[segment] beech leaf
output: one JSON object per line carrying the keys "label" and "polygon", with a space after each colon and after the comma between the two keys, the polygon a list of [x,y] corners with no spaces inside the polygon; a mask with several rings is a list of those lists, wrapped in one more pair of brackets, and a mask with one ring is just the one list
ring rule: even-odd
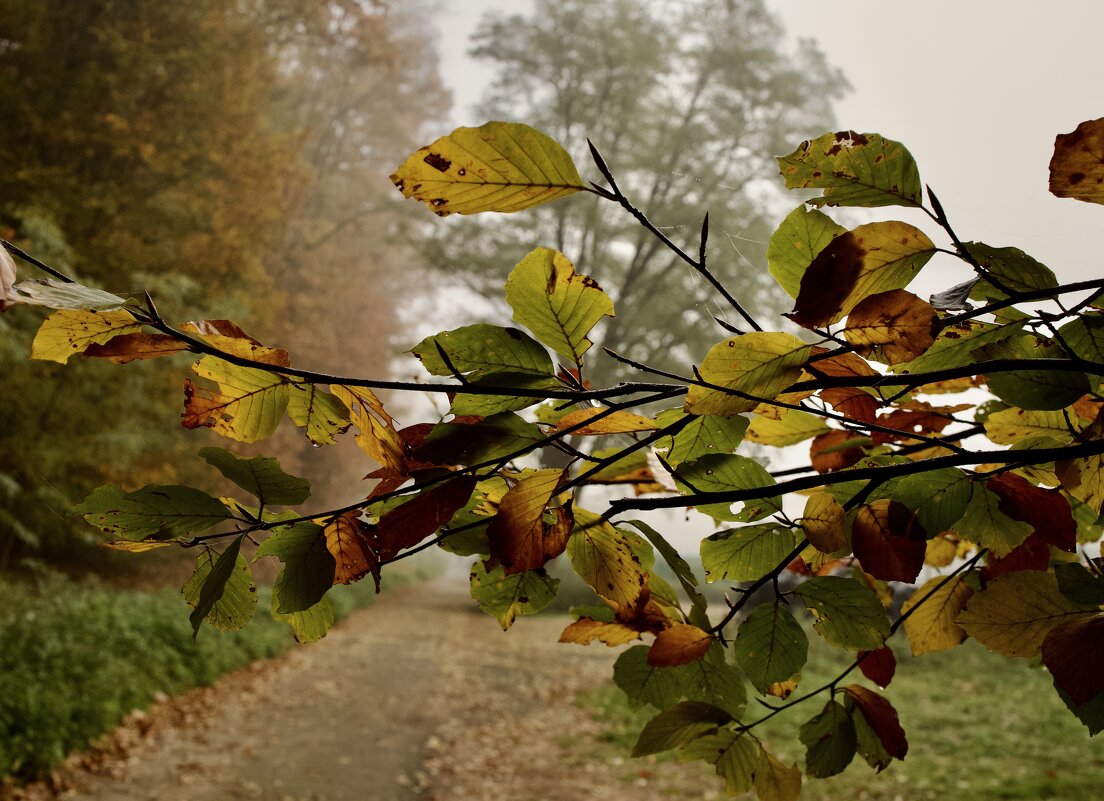
{"label": "beech leaf", "polygon": [[130,312],[124,310],[108,311],[80,310],[62,310],[54,312],[43,321],[32,343],[31,358],[66,363],[71,356],[83,352],[91,345],[107,343],[116,336],[140,332],[142,326]]}
{"label": "beech leaf", "polygon": [[546,509],[564,476],[563,471],[557,469],[539,470],[523,477],[500,499],[497,515],[491,519],[487,531],[492,557],[503,565],[506,576],[540,568],[563,552],[573,525],[569,509],[562,507],[550,511],[555,520],[548,522],[544,519]]}
{"label": "beech leaf", "polygon": [[755,409],[762,400],[771,400],[799,378],[809,355],[809,346],[790,334],[775,332],[754,332],[728,338],[712,347],[701,364],[699,372],[703,381],[728,390],[732,390],[734,394],[696,384],[691,385],[685,403],[685,410],[690,414],[730,416]]}
{"label": "beech leaf", "polygon": [[1049,190],[1058,197],[1071,198],[1094,203],[1104,203],[1104,118],[1081,122],[1072,133],[1056,135],[1053,155],[1050,164]]}
{"label": "beech leaf", "polygon": [[939,327],[938,315],[932,306],[911,293],[900,288],[866,297],[851,309],[843,334],[857,352],[877,361],[894,364],[910,361],[925,352],[933,343]]}
{"label": "beech leaf", "polygon": [[950,578],[939,576],[926,581],[906,600],[902,608],[902,614],[909,614],[903,625],[913,656],[950,649],[966,639],[968,633],[956,622],[975,590],[960,576]]}
{"label": "beech leaf", "polygon": [[581,191],[585,187],[570,156],[564,148],[548,136],[525,124],[491,121],[478,128],[461,127],[415,152],[389,178],[404,195],[421,201],[438,216],[445,216],[451,213],[472,214],[488,211],[515,212]]}
{"label": "beech leaf", "polygon": [[777,159],[786,187],[792,189],[820,188],[825,190],[823,196],[809,201],[811,205],[829,205],[871,207],[898,205],[918,207],[922,204],[922,189],[917,167],[910,153],[901,143],[886,139],[877,134],[860,134],[853,130],[825,134],[814,140],[803,142],[794,153]]}

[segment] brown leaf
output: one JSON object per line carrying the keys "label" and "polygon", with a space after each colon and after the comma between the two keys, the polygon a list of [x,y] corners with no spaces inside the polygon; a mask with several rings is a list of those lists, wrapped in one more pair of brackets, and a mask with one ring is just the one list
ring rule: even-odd
{"label": "brown leaf", "polygon": [[891,365],[909,361],[925,352],[933,343],[939,328],[939,317],[933,306],[901,288],[869,296],[858,303],[850,312],[843,334],[859,353]]}
{"label": "brown leaf", "polygon": [[1076,551],[1077,537],[1077,527],[1069,503],[1059,490],[1041,488],[1012,473],[1005,473],[988,480],[985,486],[1000,498],[999,510],[1012,518],[1029,524],[1043,541],[1060,549],[1072,553]]}
{"label": "brown leaf", "polygon": [[829,388],[821,391],[820,396],[823,400],[833,406],[836,411],[854,420],[865,422],[874,422],[881,404],[879,400],[863,389],[856,387],[846,387],[842,388]]}
{"label": "brown leaf", "polygon": [[545,511],[564,475],[564,471],[554,469],[538,471],[519,480],[501,499],[497,515],[491,521],[487,529],[491,557],[503,565],[506,576],[540,568],[564,551],[574,522],[569,509],[562,506],[551,511],[555,519],[551,523],[544,520]]}
{"label": "brown leaf", "polygon": [[909,435],[915,433],[928,435],[941,432],[953,422],[953,412],[962,410],[959,406],[945,407],[936,407],[921,403],[916,403],[913,408],[898,408],[877,420],[878,424],[901,431],[901,435],[894,435],[881,432],[873,432],[872,438],[876,445],[891,442],[900,442],[912,439]]}
{"label": "brown leaf", "polygon": [[678,623],[659,633],[648,652],[647,664],[654,667],[670,667],[688,664],[701,658],[709,649],[713,641],[712,636],[698,627],[682,623]]}
{"label": "brown leaf", "polygon": [[899,721],[897,712],[889,701],[878,694],[859,685],[851,684],[844,689],[871,728],[878,737],[886,751],[890,756],[900,760],[904,759],[909,749],[905,733]]}
{"label": "brown leaf", "polygon": [[1050,164],[1049,190],[1058,197],[1071,198],[1094,203],[1104,203],[1104,118],[1083,122],[1071,133],[1058,135],[1055,140],[1054,152]]}
{"label": "brown leaf", "polygon": [[335,561],[334,584],[349,584],[357,581],[371,571],[375,580],[377,593],[380,589],[380,568],[378,559],[365,536],[366,525],[360,520],[358,512],[352,511],[338,516],[325,527],[326,545]]}
{"label": "brown leaf", "polygon": [[173,337],[166,335],[137,333],[117,336],[104,345],[92,344],[84,351],[83,356],[87,358],[105,358],[117,364],[125,364],[136,360],[149,359],[188,350],[188,346]]}
{"label": "brown leaf", "polygon": [[1042,660],[1052,675],[1055,685],[1067,693],[1074,706],[1082,706],[1104,692],[1104,614],[1066,621],[1048,633],[1042,645]]}
{"label": "brown leaf", "polygon": [[882,499],[860,507],[852,525],[852,547],[865,572],[878,579],[889,581],[913,582],[923,567],[926,550],[926,534],[911,510],[900,502],[887,499]]}
{"label": "brown leaf", "polygon": [[466,504],[475,488],[477,480],[474,476],[465,475],[454,478],[421,494],[384,514],[371,530],[380,542],[378,553],[381,562],[391,558],[403,550],[414,546],[435,532],[449,521],[458,510]]}
{"label": "brown leaf", "polygon": [[1027,539],[1004,556],[998,558],[991,554],[983,571],[984,579],[989,580],[1009,573],[1029,570],[1040,571],[1048,570],[1050,563],[1050,548],[1048,543],[1035,531]]}
{"label": "brown leaf", "polygon": [[889,685],[894,677],[897,663],[895,655],[891,648],[886,646],[874,651],[860,651],[857,656],[862,660],[859,664],[860,669],[865,677],[883,689]]}
{"label": "brown leaf", "polygon": [[[853,465],[863,457],[863,445],[869,444],[869,439],[844,431],[835,430],[815,437],[811,444],[810,453],[812,467],[819,473],[841,470]],[[847,445],[853,441],[854,445]]]}

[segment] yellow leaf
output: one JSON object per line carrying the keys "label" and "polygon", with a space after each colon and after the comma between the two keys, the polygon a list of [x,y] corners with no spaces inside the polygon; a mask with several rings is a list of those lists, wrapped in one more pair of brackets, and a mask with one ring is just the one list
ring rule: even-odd
{"label": "yellow leaf", "polygon": [[904,621],[904,628],[913,654],[918,655],[945,650],[958,645],[967,637],[966,632],[955,622],[974,592],[960,576],[948,580],[941,576],[930,580],[916,590],[901,608],[903,615],[922,602],[921,606]]}
{"label": "yellow leaf", "polygon": [[989,414],[985,419],[984,424],[987,437],[996,444],[1013,444],[1029,437],[1048,436],[1057,438],[1062,442],[1069,442],[1072,437],[1063,415],[1062,411],[1038,411],[1009,408]]}
{"label": "yellow leaf", "polygon": [[764,400],[774,399],[779,393],[797,380],[801,374],[801,369],[808,360],[810,347],[792,335],[778,332],[754,332],[732,337],[713,346],[703,361],[699,371],[704,382],[732,390],[737,394],[731,394],[696,384],[690,387],[684,408],[689,414],[729,416],[753,410]]}
{"label": "yellow leaf", "polygon": [[[649,418],[623,411],[615,411],[592,423],[572,431],[570,435],[602,435],[639,432],[658,429],[657,424]],[[594,417],[607,410],[603,407],[572,411],[561,417],[553,431],[560,432]]]}
{"label": "yellow leaf", "polygon": [[391,176],[392,181],[405,197],[412,197],[423,202],[441,217],[451,213],[472,214],[486,211],[515,212],[580,191],[585,187],[569,154],[553,139],[527,125],[503,122],[489,122],[478,128],[461,127],[412,154]]}
{"label": "yellow leaf", "polygon": [[944,567],[950,565],[958,554],[958,542],[943,535],[939,535],[927,542],[926,546],[925,563],[934,567]]}
{"label": "yellow leaf", "polygon": [[[1104,509],[1104,455],[1098,454],[1083,458],[1057,461],[1055,465],[1055,474],[1060,479],[1062,487],[1071,495],[1099,513]],[[1083,431],[1082,438],[1089,441],[1098,441],[1104,438],[1104,411],[1101,411],[1091,425]]]}
{"label": "yellow leaf", "polygon": [[760,747],[760,757],[754,773],[755,788],[758,801],[798,801],[802,784],[801,770],[795,765],[787,766]]}
{"label": "yellow leaf", "polygon": [[746,433],[746,438],[759,444],[777,447],[783,447],[795,444],[814,437],[829,430],[823,418],[797,410],[763,405],[772,411],[766,415],[761,414],[753,419]]}
{"label": "yellow leaf", "polygon": [[140,332],[142,326],[130,312],[124,310],[100,312],[89,310],[60,310],[54,312],[43,321],[33,341],[31,355],[33,359],[54,361],[64,364],[74,354],[81,353],[93,344],[103,344],[120,335]]}
{"label": "yellow leaf", "polygon": [[971,598],[966,609],[957,619],[958,624],[970,635],[994,652],[1013,657],[1031,657],[1038,654],[1048,633],[1062,623],[1085,616],[1097,609],[1075,603],[1060,592],[1055,574],[1051,572],[1023,571],[1005,575],[991,581],[984,591]]}
{"label": "yellow leaf", "polygon": [[254,442],[273,434],[282,419],[289,403],[288,379],[261,369],[240,367],[213,356],[205,356],[191,368],[199,376],[216,384],[217,389],[210,389],[185,381],[185,405],[181,426],[192,429],[204,426],[223,436],[242,442]]}
{"label": "yellow leaf", "polygon": [[830,493],[818,492],[807,499],[804,513],[800,521],[806,536],[814,547],[822,553],[828,554],[838,551],[846,545],[845,519],[846,514],[843,508]]}
{"label": "yellow leaf", "polygon": [[566,627],[559,638],[559,642],[586,645],[596,639],[612,647],[626,644],[641,637],[642,633],[620,622],[604,622],[586,618],[581,618]]}
{"label": "yellow leaf", "polygon": [[630,606],[635,604],[647,586],[647,574],[626,535],[601,518],[576,508],[576,527],[568,542],[567,552],[576,573],[601,596],[619,605]]}
{"label": "yellow leaf", "polygon": [[346,387],[338,385],[331,385],[331,391],[350,411],[352,423],[357,429],[355,440],[360,448],[374,461],[384,467],[390,468],[406,474],[405,457],[401,441],[390,417],[377,397],[370,389],[359,387]]}
{"label": "yellow leaf", "polygon": [[359,517],[358,511],[344,513],[325,526],[326,547],[334,558],[335,564],[334,584],[349,584],[357,581],[370,572],[378,576],[379,566],[377,557],[370,547],[364,535],[364,526]]}
{"label": "yellow leaf", "polygon": [[177,544],[172,541],[160,541],[152,540],[134,541],[118,540],[116,541],[100,543],[105,547],[117,550],[137,553],[144,552]]}

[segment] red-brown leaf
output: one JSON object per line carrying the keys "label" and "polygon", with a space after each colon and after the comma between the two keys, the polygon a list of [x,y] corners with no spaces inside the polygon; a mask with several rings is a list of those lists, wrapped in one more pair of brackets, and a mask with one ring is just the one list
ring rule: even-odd
{"label": "red-brown leaf", "polygon": [[447,523],[457,511],[466,504],[475,488],[477,480],[474,476],[459,476],[429,490],[384,514],[373,531],[380,543],[379,558],[384,561],[394,556],[404,549],[413,547]]}
{"label": "red-brown leaf", "polygon": [[1050,631],[1042,645],[1042,657],[1057,686],[1066,692],[1075,706],[1081,706],[1104,693],[1104,613],[1090,617],[1078,618],[1063,623]]}
{"label": "red-brown leaf", "polygon": [[[859,461],[864,455],[862,446],[869,441],[849,432],[835,430],[820,435],[813,439],[810,448],[811,464],[818,473],[822,473],[845,469]],[[857,440],[853,447],[848,447],[847,442]]]}
{"label": "red-brown leaf", "polygon": [[878,579],[889,581],[913,582],[923,567],[926,550],[926,534],[913,513],[902,503],[885,498],[859,507],[852,526],[852,547],[855,555],[861,563],[864,571]]}
{"label": "red-brown leaf", "polygon": [[999,510],[1011,518],[1028,523],[1045,542],[1067,552],[1075,552],[1077,526],[1068,502],[1058,489],[1046,489],[1033,485],[1022,477],[1012,473],[1006,473],[988,480],[986,486],[1000,498]]}
{"label": "red-brown leaf", "polygon": [[900,724],[897,712],[890,702],[878,694],[859,685],[852,684],[845,688],[847,693],[870,727],[878,737],[888,754],[897,759],[904,759],[908,750],[907,738]]}
{"label": "red-brown leaf", "polygon": [[896,659],[893,650],[887,646],[874,651],[862,651],[858,652],[858,658],[862,660],[859,664],[860,669],[866,678],[882,688],[887,687],[891,682],[895,674],[896,666]]}

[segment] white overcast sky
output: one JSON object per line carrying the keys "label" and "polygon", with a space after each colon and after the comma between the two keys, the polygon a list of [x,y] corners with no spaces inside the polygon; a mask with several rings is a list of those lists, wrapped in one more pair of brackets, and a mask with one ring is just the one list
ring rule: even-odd
{"label": "white overcast sky", "polygon": [[[998,246],[1016,245],[1045,263],[1065,281],[1104,275],[1104,207],[1051,196],[1047,190],[1048,166],[1055,134],[1069,132],[1082,120],[1104,117],[1104,60],[1101,46],[1104,29],[1104,0],[1051,0],[1045,4],[1018,0],[903,0],[858,6],[824,0],[768,0],[768,5],[781,17],[791,36],[815,38],[832,64],[843,69],[854,90],[837,105],[838,126],[879,133],[905,143],[918,161],[922,178],[940,197],[961,238]],[[454,93],[453,123],[478,124],[470,108],[493,73],[466,56],[467,38],[486,9],[525,11],[529,0],[441,0],[440,28],[444,78]],[[943,288],[953,281],[933,261],[923,290]],[[896,216],[925,228],[940,245],[946,242],[908,210],[888,210]]]}

